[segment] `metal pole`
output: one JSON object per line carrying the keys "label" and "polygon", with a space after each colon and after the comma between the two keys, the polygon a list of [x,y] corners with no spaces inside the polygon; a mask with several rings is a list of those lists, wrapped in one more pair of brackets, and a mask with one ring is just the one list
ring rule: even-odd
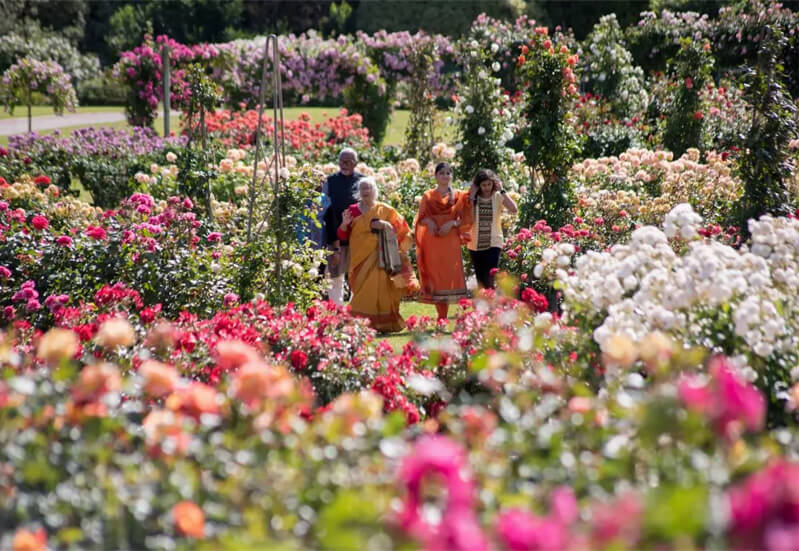
{"label": "metal pole", "polygon": [[[281,75],[279,63],[278,40],[277,35],[273,34],[267,38],[271,40],[273,51],[273,96],[274,162],[275,177],[273,186],[275,203],[274,208],[275,215],[274,228],[278,229],[280,220],[280,170],[285,164],[285,145],[281,148],[284,135],[282,100]],[[276,281],[280,281],[282,258],[281,249],[282,235],[277,234],[276,239],[275,259]],[[280,120],[280,128],[278,131],[278,120]],[[283,152],[283,158],[280,157]]]}
{"label": "metal pole", "polygon": [[171,109],[170,96],[170,68],[169,48],[168,44],[164,44],[162,48],[163,83],[164,131],[164,136],[167,137],[170,135],[170,113]]}
{"label": "metal pole", "polygon": [[251,242],[254,202],[255,204],[255,192],[257,177],[257,170],[259,159],[262,125],[263,108],[266,83],[266,77],[269,41],[269,37],[267,37],[264,48],[261,83],[259,93],[258,118],[255,140],[255,148],[253,172],[249,193],[248,217],[247,230],[247,243]]}

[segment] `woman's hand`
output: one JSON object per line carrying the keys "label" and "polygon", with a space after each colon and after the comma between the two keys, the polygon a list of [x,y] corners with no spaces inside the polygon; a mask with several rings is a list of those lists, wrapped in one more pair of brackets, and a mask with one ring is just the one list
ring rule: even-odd
{"label": "woman's hand", "polygon": [[446,236],[453,228],[457,226],[457,222],[453,220],[444,223],[441,227],[437,233],[440,236]]}
{"label": "woman's hand", "polygon": [[427,227],[429,231],[435,234],[436,233],[438,229],[436,223],[432,220],[434,219],[427,217],[429,218],[422,219],[421,224]]}
{"label": "woman's hand", "polygon": [[345,209],[347,210],[344,210],[342,215],[343,219],[343,225],[348,226],[351,224],[353,217],[352,219],[352,214],[349,209]]}
{"label": "woman's hand", "polygon": [[393,230],[393,227],[391,223],[387,221],[376,219],[372,220],[370,225],[372,229],[377,230]]}

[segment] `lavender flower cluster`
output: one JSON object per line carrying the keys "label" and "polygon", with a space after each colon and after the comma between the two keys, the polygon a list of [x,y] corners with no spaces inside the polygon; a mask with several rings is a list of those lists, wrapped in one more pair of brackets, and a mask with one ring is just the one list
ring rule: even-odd
{"label": "lavender flower cluster", "polygon": [[149,128],[137,127],[130,129],[100,128],[89,127],[75,130],[65,137],[56,131],[49,135],[41,135],[36,132],[9,137],[9,150],[31,156],[49,151],[62,150],[71,156],[106,156],[113,157],[125,155],[143,155],[162,150],[172,146],[183,146],[186,141],[186,136],[180,136],[164,138],[157,135],[155,131]]}

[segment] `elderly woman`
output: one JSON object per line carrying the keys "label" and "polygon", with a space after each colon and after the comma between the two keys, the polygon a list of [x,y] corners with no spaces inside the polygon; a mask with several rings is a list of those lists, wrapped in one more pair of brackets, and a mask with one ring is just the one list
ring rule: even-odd
{"label": "elderly woman", "polygon": [[352,291],[351,314],[369,319],[373,327],[380,332],[392,332],[401,330],[404,326],[404,320],[399,312],[400,299],[418,291],[419,286],[406,254],[412,243],[410,228],[402,216],[389,206],[377,201],[378,191],[374,178],[362,178],[359,183],[359,200],[343,212],[343,221],[338,230],[339,239],[349,241],[350,253],[349,283]]}

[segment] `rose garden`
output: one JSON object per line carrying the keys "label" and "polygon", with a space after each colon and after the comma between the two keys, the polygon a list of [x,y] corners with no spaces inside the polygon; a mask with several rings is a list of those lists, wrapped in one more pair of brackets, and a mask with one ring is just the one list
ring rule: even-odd
{"label": "rose garden", "polygon": [[[799,549],[799,12],[771,3],[749,2],[705,17],[691,12],[645,12],[627,28],[606,14],[581,41],[570,31],[522,17],[510,23],[481,14],[463,37],[403,32],[281,35],[277,68],[269,55],[263,116],[258,115],[265,37],[192,45],[153,35],[115,60],[113,77],[126,94],[127,128],[85,128],[66,133],[15,135],[0,150],[0,549],[322,549],[531,550],[680,548]],[[315,224],[317,189],[344,146],[359,152],[358,171],[375,177],[383,200],[412,222],[422,193],[435,186],[432,166],[443,159],[453,164],[459,188],[482,166],[495,169],[520,212],[503,220],[505,242],[495,289],[461,301],[444,322],[416,304],[405,303],[406,331],[388,338],[324,297],[323,253],[305,239],[301,227]],[[33,100],[48,101],[58,113],[76,108],[75,81],[87,76],[41,51],[18,57],[3,72],[0,102],[24,111]],[[280,70],[285,105],[326,107],[320,119],[304,114],[280,124],[272,115],[272,70]],[[166,137],[153,128],[164,98],[165,51],[169,57],[169,103],[183,112]],[[383,140],[399,111],[409,113],[397,146]],[[274,156],[276,134],[286,154]]]}

